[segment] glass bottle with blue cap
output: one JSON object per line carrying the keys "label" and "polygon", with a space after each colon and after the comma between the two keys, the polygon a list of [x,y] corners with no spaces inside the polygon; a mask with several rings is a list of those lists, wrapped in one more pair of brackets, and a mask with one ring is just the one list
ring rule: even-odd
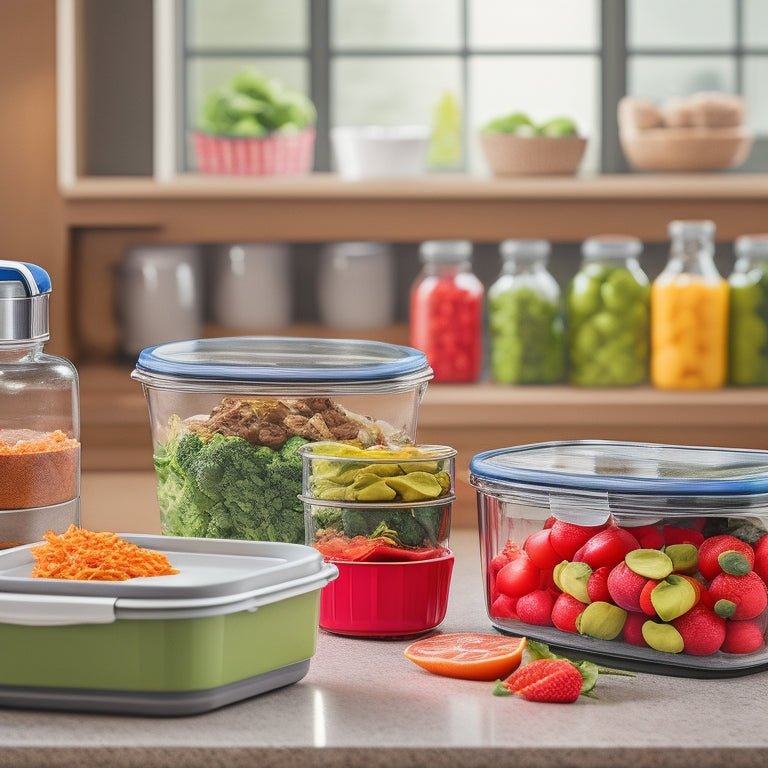
{"label": "glass bottle with blue cap", "polygon": [[79,382],[76,369],[70,360],[44,352],[44,345],[50,338],[49,322],[50,278],[43,268],[29,263],[0,260],[0,548],[39,541],[49,529],[60,533],[71,524],[79,524],[80,464]]}

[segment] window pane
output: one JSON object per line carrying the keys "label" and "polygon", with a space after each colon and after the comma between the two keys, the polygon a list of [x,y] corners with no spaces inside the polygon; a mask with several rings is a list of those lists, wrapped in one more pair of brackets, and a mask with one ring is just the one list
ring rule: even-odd
{"label": "window pane", "polygon": [[628,57],[627,74],[628,94],[660,102],[670,98],[688,95],[703,91],[715,91],[736,93],[735,60],[729,56],[692,57],[645,56],[638,55]]}
{"label": "window pane", "polygon": [[469,0],[469,35],[470,47],[477,49],[498,49],[511,50],[554,49],[562,48],[591,50],[599,45],[599,3],[595,0],[497,0]]}
{"label": "window pane", "polygon": [[[520,56],[500,57],[479,56],[470,58],[469,77],[469,129],[468,134],[470,170],[482,170],[485,166],[477,136],[478,130],[490,119],[517,111],[526,112],[536,123],[560,116],[572,117],[579,128],[580,133],[590,138],[582,170],[595,170],[598,164],[600,115],[599,98],[599,62],[596,56]],[[509,88],[500,88],[502,83],[515,84]]]}
{"label": "window pane", "polygon": [[760,46],[764,47],[768,46],[768,4],[763,0],[744,0],[743,21],[743,38],[746,46]]}
{"label": "window pane", "polygon": [[763,136],[768,136],[768,94],[765,85],[768,80],[768,56],[746,56],[744,64],[744,93],[747,103],[747,123],[754,132]]}
{"label": "window pane", "polygon": [[461,17],[459,0],[363,0],[331,0],[331,46],[336,49],[363,48],[379,49],[412,48],[436,50],[457,49],[461,40],[460,27]]}
{"label": "window pane", "polygon": [[627,12],[628,48],[681,49],[704,48],[726,48],[735,45],[735,17],[734,0],[640,0],[628,0]]}
{"label": "window pane", "polygon": [[308,45],[308,10],[306,0],[187,0],[187,41],[190,46],[208,48],[303,48]]}
{"label": "window pane", "polygon": [[459,60],[454,57],[415,57],[399,56],[374,58],[350,57],[338,57],[332,63],[331,79],[332,107],[332,125],[432,125],[435,107],[445,93],[451,93],[461,99],[461,82]]}

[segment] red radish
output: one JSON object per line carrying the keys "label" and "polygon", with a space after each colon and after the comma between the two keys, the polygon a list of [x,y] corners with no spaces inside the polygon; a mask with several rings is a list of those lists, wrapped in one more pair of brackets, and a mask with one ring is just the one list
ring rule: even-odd
{"label": "red radish", "polygon": [[726,573],[720,573],[712,581],[709,586],[709,593],[715,604],[715,609],[719,615],[738,620],[753,619],[760,615],[768,606],[768,591],[764,582],[753,570],[742,576],[737,576]]}
{"label": "red radish", "polygon": [[521,553],[508,563],[498,572],[496,580],[496,590],[510,597],[520,597],[538,588],[540,583],[540,571],[525,553]]}
{"label": "red radish", "polygon": [[627,615],[622,631],[622,639],[629,644],[642,647],[647,647],[647,643],[644,638],[642,632],[642,627],[645,622],[651,620],[648,616],[643,613],[638,613],[630,612]]}
{"label": "red radish", "polygon": [[545,528],[529,535],[524,542],[523,549],[537,567],[543,570],[550,570],[564,559],[555,551],[550,540],[551,528]]}
{"label": "red radish", "polygon": [[764,582],[768,583],[768,535],[765,535],[757,541],[754,548],[755,554],[755,558],[753,567],[756,573],[762,578]]}
{"label": "red radish", "polygon": [[491,605],[490,612],[491,617],[498,618],[517,618],[516,609],[516,605],[518,598],[512,598],[500,593],[493,601]]}
{"label": "red radish", "polygon": [[654,549],[661,549],[664,545],[664,540],[660,531],[654,525],[644,525],[629,528],[630,532],[633,534],[640,544],[641,548]]}
{"label": "red radish", "polygon": [[684,527],[680,527],[668,525],[663,525],[663,537],[665,545],[691,543],[698,548],[704,540],[704,535],[698,530]]}
{"label": "red radish", "polygon": [[592,602],[611,602],[611,599],[607,584],[607,580],[611,569],[606,566],[603,566],[593,571],[587,582],[587,592],[589,597]]}
{"label": "red radish", "polygon": [[612,525],[594,535],[573,555],[572,560],[586,563],[595,569],[605,566],[611,568],[623,560],[627,553],[634,550],[640,549],[640,544],[634,535],[627,530],[618,526]]}
{"label": "red radish", "polygon": [[562,559],[571,560],[578,549],[586,543],[592,536],[605,528],[606,524],[598,526],[584,526],[556,519],[551,528],[550,542],[552,546]]}

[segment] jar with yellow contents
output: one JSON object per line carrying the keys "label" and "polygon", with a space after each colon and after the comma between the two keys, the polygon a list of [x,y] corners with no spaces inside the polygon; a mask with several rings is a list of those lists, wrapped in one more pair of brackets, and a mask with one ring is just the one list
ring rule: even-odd
{"label": "jar with yellow contents", "polygon": [[666,266],[652,284],[651,295],[651,379],[654,386],[665,389],[710,389],[724,386],[727,374],[727,344],[729,301],[729,285],[720,274],[714,262],[715,223],[707,220],[695,221],[676,220],[669,223],[670,255]]}

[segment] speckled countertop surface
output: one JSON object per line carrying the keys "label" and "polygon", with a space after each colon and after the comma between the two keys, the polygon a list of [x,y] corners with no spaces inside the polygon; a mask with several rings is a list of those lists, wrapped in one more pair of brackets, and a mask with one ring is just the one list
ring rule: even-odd
{"label": "speckled countertop surface", "polygon": [[[515,697],[493,697],[492,684],[453,680],[426,674],[402,656],[408,641],[376,641],[338,637],[321,632],[308,675],[296,684],[205,714],[191,717],[155,718],[0,709],[0,766],[85,766],[186,768],[308,766],[494,766],[580,768],[648,768],[765,766],[768,756],[768,671],[729,679],[707,680],[640,674],[635,678],[601,677],[598,687],[599,701],[583,698],[573,705],[534,704]],[[448,613],[440,632],[493,631],[483,608],[477,533],[462,529],[451,537],[456,560]]]}

